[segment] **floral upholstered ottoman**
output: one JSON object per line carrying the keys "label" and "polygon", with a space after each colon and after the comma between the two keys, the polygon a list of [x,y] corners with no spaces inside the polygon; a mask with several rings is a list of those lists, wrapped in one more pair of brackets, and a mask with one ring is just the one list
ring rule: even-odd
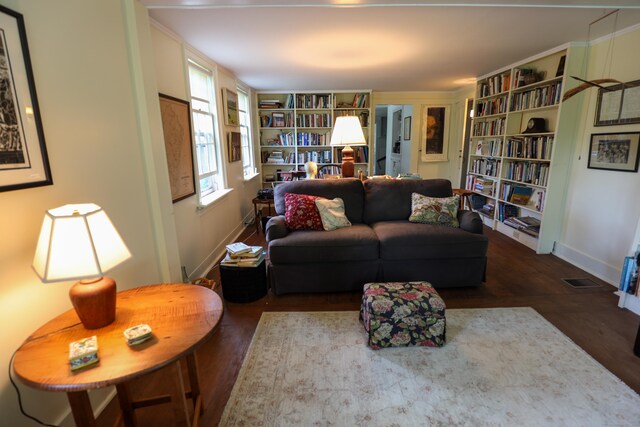
{"label": "floral upholstered ottoman", "polygon": [[445,316],[445,303],[429,282],[390,282],[388,283],[369,283],[364,285],[364,290],[360,312],[360,320],[369,336],[369,346],[373,349],[379,349],[385,347],[412,346],[422,346],[439,347],[445,344],[446,321]]}

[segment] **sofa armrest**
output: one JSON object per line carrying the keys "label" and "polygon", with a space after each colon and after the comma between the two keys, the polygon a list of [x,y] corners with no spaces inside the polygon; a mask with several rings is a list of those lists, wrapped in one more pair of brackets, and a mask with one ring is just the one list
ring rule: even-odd
{"label": "sofa armrest", "polygon": [[477,234],[483,234],[483,222],[478,213],[476,212],[465,210],[459,210],[457,216],[458,220],[460,224],[460,228],[466,231]]}
{"label": "sofa armrest", "polygon": [[288,234],[288,230],[286,226],[285,219],[283,215],[281,215],[272,217],[267,223],[266,228],[266,234],[265,232],[267,242],[284,237]]}

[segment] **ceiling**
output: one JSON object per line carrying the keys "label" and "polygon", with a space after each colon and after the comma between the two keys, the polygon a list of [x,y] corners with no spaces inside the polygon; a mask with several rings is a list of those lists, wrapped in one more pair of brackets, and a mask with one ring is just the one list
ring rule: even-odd
{"label": "ceiling", "polygon": [[[490,3],[452,1],[447,3],[431,1],[408,0],[400,2],[369,0],[140,0],[149,8],[150,17],[180,36],[189,44],[235,74],[241,81],[258,90],[343,90],[370,89],[382,91],[446,91],[457,90],[477,77],[525,58],[571,41],[582,42],[640,23],[640,0],[617,0],[609,1],[495,0]],[[619,12],[590,25],[617,7]]]}

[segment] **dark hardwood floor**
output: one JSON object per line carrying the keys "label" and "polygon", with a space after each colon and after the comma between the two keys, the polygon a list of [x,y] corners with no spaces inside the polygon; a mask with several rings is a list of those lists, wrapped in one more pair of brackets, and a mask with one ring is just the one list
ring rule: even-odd
{"label": "dark hardwood floor", "polygon": [[[640,359],[633,354],[632,349],[640,321],[640,317],[627,310],[618,308],[613,287],[552,255],[537,255],[531,250],[498,232],[485,228],[490,242],[487,282],[480,288],[444,289],[438,291],[449,308],[474,308],[528,306],[532,307],[599,362],[640,394]],[[261,314],[265,311],[282,311],[359,310],[361,293],[286,295],[276,297],[270,293],[265,297],[253,303],[242,304],[226,303],[224,316],[217,334],[197,352],[205,411],[200,420],[201,426],[216,426],[219,421],[236,379]],[[167,425],[171,412],[168,404],[139,410],[135,413],[141,426]],[[135,394],[155,394],[166,385],[161,372],[140,381]],[[573,288],[563,282],[561,278],[589,278],[598,283],[600,287],[583,289]],[[255,233],[255,228],[249,226],[240,238],[250,245],[265,245],[264,235]],[[117,411],[117,402],[113,402],[100,418],[101,425],[107,425]],[[208,276],[219,282],[219,270],[215,267]]]}

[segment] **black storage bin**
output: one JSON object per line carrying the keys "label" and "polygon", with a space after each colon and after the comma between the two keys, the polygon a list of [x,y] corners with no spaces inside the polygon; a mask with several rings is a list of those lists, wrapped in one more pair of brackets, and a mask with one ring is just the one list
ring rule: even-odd
{"label": "black storage bin", "polygon": [[234,302],[241,303],[254,301],[261,298],[267,294],[268,287],[267,286],[265,261],[264,260],[256,267],[240,267],[220,266],[220,270],[222,290],[224,299],[230,302]]}

